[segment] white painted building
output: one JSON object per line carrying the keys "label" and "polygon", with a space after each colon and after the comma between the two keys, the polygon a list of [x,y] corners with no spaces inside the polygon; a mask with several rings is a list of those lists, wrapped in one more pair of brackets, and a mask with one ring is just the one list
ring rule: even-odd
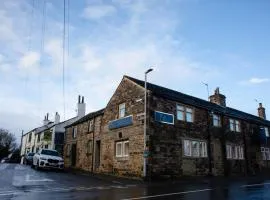
{"label": "white painted building", "polygon": [[79,119],[85,115],[85,110],[86,106],[84,101],[84,97],[79,96],[77,106],[77,115],[74,117],[65,121],[61,122],[60,121],[60,116],[58,112],[56,112],[54,122],[50,121],[49,118],[49,114],[46,115],[43,121],[43,126],[34,129],[24,134],[22,139],[21,156],[22,156],[30,152],[37,152],[40,148],[53,149],[57,150],[60,153],[62,153],[64,144],[65,127]]}

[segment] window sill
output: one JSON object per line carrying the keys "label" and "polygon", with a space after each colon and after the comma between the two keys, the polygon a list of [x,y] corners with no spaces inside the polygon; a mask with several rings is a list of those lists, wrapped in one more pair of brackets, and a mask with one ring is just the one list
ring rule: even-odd
{"label": "window sill", "polygon": [[125,156],[127,157],[115,157],[117,161],[125,161],[129,160],[129,156]]}

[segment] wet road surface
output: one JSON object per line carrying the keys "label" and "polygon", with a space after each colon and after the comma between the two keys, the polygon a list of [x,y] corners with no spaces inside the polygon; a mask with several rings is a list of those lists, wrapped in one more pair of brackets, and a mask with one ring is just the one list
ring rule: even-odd
{"label": "wet road surface", "polygon": [[74,174],[51,171],[37,171],[25,165],[7,164],[0,164],[0,199],[23,200],[40,200],[61,199],[70,200],[74,199],[79,200],[112,200],[117,199],[124,200],[138,200],[142,199],[165,200],[173,199],[192,200],[198,199],[207,200],[244,200],[248,199],[253,200],[270,200],[270,180],[246,179],[239,181],[231,181],[217,182],[213,181],[185,182],[169,182],[143,183],[138,181],[134,181],[118,179],[102,179],[94,177]]}

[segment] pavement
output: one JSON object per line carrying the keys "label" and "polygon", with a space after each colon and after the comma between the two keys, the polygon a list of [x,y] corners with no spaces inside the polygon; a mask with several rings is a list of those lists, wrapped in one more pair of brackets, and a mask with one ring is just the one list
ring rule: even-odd
{"label": "pavement", "polygon": [[86,174],[77,174],[45,170],[37,171],[26,165],[2,163],[0,166],[0,200],[51,200],[49,199],[79,200],[139,200],[143,199],[164,200],[180,199],[185,200],[205,199],[212,200],[244,200],[248,199],[261,200],[270,200],[270,179],[266,177],[246,177],[234,179],[206,178],[200,178],[171,181],[159,181],[144,183],[146,182],[102,176],[90,176]]}

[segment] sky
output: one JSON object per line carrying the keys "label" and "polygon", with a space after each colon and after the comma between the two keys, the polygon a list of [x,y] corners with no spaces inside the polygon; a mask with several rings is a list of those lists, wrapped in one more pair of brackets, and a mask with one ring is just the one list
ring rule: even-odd
{"label": "sky", "polygon": [[237,0],[122,0],[70,0],[66,10],[66,17],[65,58],[65,95],[63,95],[63,55],[62,51],[63,43],[63,0],[1,0],[0,13],[0,127],[10,130],[19,138],[22,130],[27,131],[41,125],[45,114],[49,112],[49,119],[53,121],[55,112],[59,112],[62,120],[76,116],[76,105],[79,94],[85,96],[86,108],[87,113],[105,107],[124,75],[128,75],[140,79],[144,79],[144,73],[149,67],[154,66],[154,71],[149,74],[148,80],[153,83],[173,89],[187,94],[207,100],[207,91],[202,82],[208,83],[211,95],[216,87],[220,87],[220,92],[226,96],[227,106],[235,108],[256,115],[259,101],[266,109],[266,114],[270,117],[270,11],[270,1],[266,0],[255,1]]}

